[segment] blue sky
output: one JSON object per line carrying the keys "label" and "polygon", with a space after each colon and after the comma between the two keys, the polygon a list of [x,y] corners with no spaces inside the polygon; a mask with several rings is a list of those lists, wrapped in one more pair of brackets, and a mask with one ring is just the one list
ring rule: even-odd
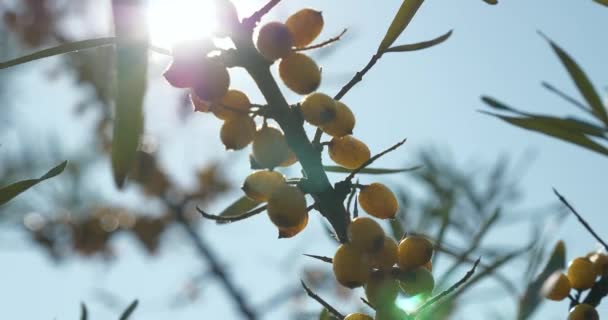
{"label": "blue sky", "polygon": [[[557,187],[595,226],[606,226],[608,219],[603,213],[608,175],[606,158],[568,144],[515,128],[478,112],[485,107],[478,98],[483,94],[492,95],[518,108],[541,113],[560,114],[578,114],[574,108],[542,88],[539,82],[546,80],[574,96],[579,97],[573,84],[547,43],[536,31],[542,31],[568,51],[581,65],[603,94],[608,83],[606,34],[608,9],[589,1],[544,0],[532,1],[503,1],[497,6],[489,6],[478,0],[455,0],[451,1],[427,1],[397,43],[409,43],[431,39],[453,28],[454,36],[440,46],[419,52],[386,55],[358,86],[343,99],[358,117],[355,135],[366,142],[374,154],[407,136],[408,141],[405,147],[381,160],[378,165],[392,167],[413,164],[413,151],[432,145],[448,148],[458,163],[472,166],[491,162],[503,153],[518,158],[531,151],[535,156],[521,183],[526,194],[524,205],[535,207],[555,200],[550,187]],[[95,292],[99,288],[113,292],[126,304],[135,297],[142,301],[133,319],[194,319],[200,316],[237,319],[220,286],[211,280],[197,303],[180,309],[168,308],[166,298],[178,291],[184,279],[197,274],[203,267],[178,229],[166,235],[171,240],[158,259],[147,258],[126,236],[115,242],[119,259],[109,265],[77,258],[56,266],[39,251],[30,249],[21,235],[7,230],[3,237],[19,244],[0,246],[0,259],[6,272],[0,273],[0,299],[5,317],[16,319],[76,319],[80,300],[88,301],[93,319],[114,318],[119,311],[103,307],[96,299]],[[221,256],[235,280],[254,303],[259,303],[281,289],[286,280],[276,281],[277,273],[297,284],[301,268],[312,263],[299,257],[285,269],[277,264],[289,252],[303,251],[332,256],[333,246],[326,238],[317,236],[323,230],[316,219],[304,233],[290,241],[278,241],[274,230],[265,217],[260,217],[227,226],[203,225],[204,236]],[[159,79],[166,61],[156,57],[152,64],[150,90],[147,97],[147,131],[158,139],[163,163],[182,184],[191,183],[192,168],[214,159],[230,159],[230,178],[238,184],[248,172],[246,152],[225,154],[218,138],[220,122],[205,115],[195,114],[182,124],[175,115],[173,99],[178,92]],[[349,31],[333,52],[318,61],[323,68],[324,80],[321,90],[332,95],[357,70],[363,67],[375,50],[400,2],[396,0],[382,2],[345,0],[296,2],[284,0],[264,21],[283,20],[303,5],[322,10],[326,23],[322,38],[332,37],[348,26]],[[48,59],[24,68],[11,85],[14,95],[12,102],[26,120],[20,120],[23,127],[43,136],[47,132],[79,132],[89,124],[72,116],[69,108],[81,95],[71,90],[71,79],[66,75],[49,84],[40,71],[53,65],[58,59]],[[566,239],[569,260],[596,248],[595,242],[573,218],[568,218],[567,225],[556,232],[555,239]],[[261,96],[243,72],[232,72],[233,86],[247,91],[253,101],[262,101]],[[565,318],[566,305],[547,302],[537,319]],[[462,318],[482,319],[486,308],[478,302],[465,309]],[[500,231],[495,241],[522,240],[515,229]],[[217,212],[239,194],[235,193],[212,204],[208,211]],[[77,134],[69,134],[68,149],[77,150],[82,143]],[[111,186],[109,167],[103,166],[99,184]],[[285,317],[286,308],[269,313],[268,320]],[[509,315],[514,306],[511,301],[498,306]],[[253,8],[261,1],[242,1],[244,7]],[[380,179],[392,183],[401,183],[401,176]],[[301,98],[284,89],[291,102]],[[606,305],[599,308],[601,314],[608,315]],[[28,88],[36,88],[37,95],[31,95]],[[52,119],[42,125],[39,119]],[[361,182],[373,182],[372,177]]]}

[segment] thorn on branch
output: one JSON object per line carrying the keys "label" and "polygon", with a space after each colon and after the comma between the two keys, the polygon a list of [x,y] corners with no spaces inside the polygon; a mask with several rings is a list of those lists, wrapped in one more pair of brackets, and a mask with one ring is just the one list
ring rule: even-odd
{"label": "thorn on branch", "polygon": [[450,294],[461,286],[465,283],[472,277],[475,272],[476,268],[480,262],[480,258],[478,258],[470,270],[460,280],[444,291],[440,293],[428,300],[421,306],[415,311],[411,314],[413,318],[422,311],[438,302],[445,297]]}
{"label": "thorn on branch", "polygon": [[329,257],[323,256],[314,255],[308,254],[302,254],[305,256],[313,258],[327,263],[333,263],[333,259]]}
{"label": "thorn on branch", "polygon": [[321,48],[331,44],[340,40],[342,36],[346,33],[348,29],[346,27],[340,34],[336,36],[326,40],[320,43],[300,48],[297,48],[293,50],[297,52],[311,50]]}
{"label": "thorn on branch", "polygon": [[264,6],[249,17],[244,19],[242,23],[247,28],[252,30],[261,19],[264,16],[272,10],[275,6],[279,4],[281,0],[271,0],[264,5]]}
{"label": "thorn on branch", "polygon": [[262,212],[268,207],[265,205],[236,216],[225,216],[215,215],[209,214],[197,206],[196,209],[203,217],[207,219],[216,221],[218,224],[222,224],[229,223],[246,219]]}
{"label": "thorn on branch", "polygon": [[310,297],[319,303],[324,307],[333,315],[339,319],[343,320],[346,317],[338,311],[332,306],[331,305],[316,294],[307,286],[303,280],[301,280],[301,283],[308,296]]}
{"label": "thorn on branch", "polygon": [[608,251],[608,245],[593,229],[589,224],[573,207],[554,187],[553,190],[554,192],[558,198],[577,218],[580,222],[589,232],[595,239],[601,243],[604,248]]}
{"label": "thorn on branch", "polygon": [[391,147],[375,155],[369,159],[360,166],[351,172],[345,179],[345,181],[351,181],[357,173],[358,173],[381,157],[390,152],[393,151],[398,148],[402,145],[407,141],[407,139],[403,139],[403,140],[399,142]]}

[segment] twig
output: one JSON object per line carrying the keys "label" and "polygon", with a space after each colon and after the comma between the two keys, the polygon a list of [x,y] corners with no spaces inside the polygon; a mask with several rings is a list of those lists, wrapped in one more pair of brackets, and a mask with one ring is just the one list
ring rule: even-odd
{"label": "twig", "polygon": [[370,60],[364,68],[356,73],[350,81],[345,85],[341,89],[334,97],[335,100],[339,100],[355,86],[359,82],[363,79],[363,77],[376,63],[382,56],[382,53],[377,53],[372,56]]}
{"label": "twig", "polygon": [[315,293],[307,286],[303,280],[301,280],[301,283],[308,296],[320,303],[323,307],[324,307],[332,314],[336,317],[340,319],[344,319],[346,317],[338,311],[332,306]]}
{"label": "twig", "polygon": [[374,310],[375,310],[375,308],[369,301],[362,297],[360,297],[360,300],[363,302],[369,307]]}
{"label": "twig", "polygon": [[244,19],[242,23],[245,26],[249,28],[253,29],[257,23],[261,20],[262,17],[272,10],[275,6],[279,4],[281,0],[270,0],[268,3],[249,17]]}
{"label": "twig", "polygon": [[438,302],[438,301],[442,299],[446,296],[450,294],[457,289],[467,281],[475,272],[475,270],[480,261],[479,257],[475,262],[473,266],[460,280],[444,291],[435,296],[428,300],[416,310],[411,314],[415,319],[415,316],[427,308]]}
{"label": "twig", "polygon": [[391,147],[375,155],[369,159],[357,168],[352,171],[345,179],[345,181],[349,181],[353,179],[355,175],[368,166],[381,157],[390,152],[396,149],[405,143],[407,139],[403,139],[403,140],[399,142]]}
{"label": "twig", "polygon": [[601,301],[604,297],[608,295],[608,276],[604,275],[595,284],[591,289],[588,294],[583,301],[583,303],[589,304],[593,306],[598,306]]}
{"label": "twig", "polygon": [[556,195],[563,204],[567,206],[570,210],[577,218],[584,227],[591,233],[594,238],[602,244],[606,251],[607,249],[608,251],[608,245],[593,229],[587,222],[570,204],[554,187],[553,190]]}
{"label": "twig", "polygon": [[354,198],[356,192],[356,188],[352,188],[350,194],[349,194],[346,207],[348,212],[350,212],[351,205],[352,201]]}
{"label": "twig", "polygon": [[331,263],[329,264],[333,263],[333,259],[329,257],[315,255],[307,254],[302,254],[305,256],[310,257],[324,262]]}
{"label": "twig", "polygon": [[197,206],[196,209],[204,218],[208,219],[213,220],[220,224],[229,223],[246,219],[262,212],[268,207],[265,205],[236,216],[224,216],[208,214]]}
{"label": "twig", "polygon": [[341,40],[341,37],[346,33],[348,29],[346,27],[340,34],[336,36],[326,40],[320,43],[300,48],[297,48],[293,50],[297,52],[316,49],[324,47],[334,42]]}

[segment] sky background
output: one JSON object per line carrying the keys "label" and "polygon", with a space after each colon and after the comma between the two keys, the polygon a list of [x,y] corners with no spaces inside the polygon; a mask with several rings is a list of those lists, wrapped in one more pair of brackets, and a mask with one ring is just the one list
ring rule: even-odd
{"label": "sky background", "polygon": [[[387,54],[343,100],[355,113],[357,121],[354,135],[367,143],[375,154],[405,137],[409,140],[404,147],[380,160],[377,166],[396,167],[415,165],[414,153],[431,145],[447,149],[456,163],[471,168],[490,163],[505,154],[517,159],[530,153],[534,155],[520,183],[525,192],[524,207],[537,207],[555,200],[551,187],[559,189],[601,234],[607,236],[608,219],[604,213],[608,175],[606,158],[563,142],[521,130],[478,112],[485,107],[478,97],[486,93],[527,111],[557,115],[579,114],[576,109],[540,86],[544,79],[580,99],[568,75],[547,43],[536,31],[542,31],[572,55],[604,96],[608,83],[605,32],[608,28],[608,9],[589,1],[542,0],[532,1],[503,1],[496,7],[474,0],[447,1],[427,1],[396,44],[417,42],[434,38],[453,28],[454,34],[445,44],[419,52]],[[95,296],[99,289],[111,291],[126,305],[134,298],[140,299],[140,305],[132,319],[192,319],[201,318],[238,319],[237,315],[217,282],[209,281],[197,303],[181,308],[170,308],[167,298],[179,291],[184,279],[195,275],[205,268],[179,230],[172,230],[165,236],[171,239],[157,258],[150,258],[126,237],[120,237],[113,243],[119,258],[108,264],[93,260],[75,258],[56,265],[42,252],[31,248],[26,238],[14,230],[3,228],[0,238],[0,259],[4,272],[0,272],[0,304],[6,319],[78,319],[80,300],[88,303],[91,319],[115,319],[120,311],[106,308]],[[318,219],[312,219],[307,229],[293,240],[276,241],[276,232],[264,215],[226,226],[203,224],[203,236],[221,257],[235,281],[255,306],[280,290],[289,279],[296,285],[302,268],[316,263],[300,257],[299,253],[307,252],[331,256],[335,249],[329,239],[317,235],[324,231]],[[247,152],[225,153],[218,137],[220,122],[208,115],[196,114],[183,123],[177,115],[175,100],[179,93],[160,79],[168,60],[152,55],[149,90],[146,100],[146,132],[157,139],[162,163],[181,184],[192,184],[192,169],[213,160],[230,160],[229,178],[238,184],[248,173]],[[263,22],[286,19],[289,14],[304,6],[322,10],[326,23],[320,39],[330,38],[346,27],[350,30],[331,52],[317,60],[323,71],[322,91],[333,95],[358,70],[364,66],[375,51],[401,1],[363,1],[359,0],[307,1],[283,1]],[[63,75],[50,83],[44,72],[60,60],[52,58],[23,67],[11,75],[10,102],[18,112],[14,117],[19,127],[30,132],[32,137],[44,137],[52,133],[61,133],[67,156],[77,151],[87,142],[79,133],[91,126],[92,119],[74,117],[70,109],[84,94],[73,90],[71,77]],[[571,216],[554,237],[566,240],[568,260],[596,249],[596,242]],[[471,303],[457,319],[485,319],[486,311],[497,306],[504,315],[511,316],[516,309],[511,300],[494,304],[468,298]],[[232,86],[248,93],[252,101],[262,102],[261,96],[243,72],[231,70]],[[548,301],[535,319],[565,319],[566,304]],[[524,244],[529,230],[506,229],[496,232],[494,241]],[[100,168],[98,180],[102,192],[114,193],[108,164]],[[236,191],[209,205],[208,212],[218,212],[240,194]],[[258,1],[236,1],[242,17],[249,14],[264,2]],[[377,181],[403,185],[403,175],[390,177],[364,177],[362,183]],[[267,319],[285,319],[288,308],[284,307],[267,313]],[[300,97],[284,89],[289,101],[296,102]],[[599,307],[600,315],[608,316],[608,306]],[[352,306],[341,305],[343,312],[355,311]],[[98,15],[107,14],[107,7],[101,6]],[[306,308],[313,310],[319,309],[311,302]],[[11,140],[7,139],[3,143],[10,149]]]}

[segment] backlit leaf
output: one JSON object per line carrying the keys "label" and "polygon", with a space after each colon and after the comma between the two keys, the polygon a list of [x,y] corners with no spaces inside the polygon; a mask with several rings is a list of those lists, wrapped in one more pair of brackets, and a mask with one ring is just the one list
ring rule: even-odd
{"label": "backlit leaf", "polygon": [[244,196],[234,202],[220,213],[219,216],[226,217],[238,216],[253,209],[261,203],[248,197]]}
{"label": "backlit leaf", "polygon": [[[377,168],[365,168],[359,171],[359,173],[364,174],[388,174],[405,172],[417,170],[423,166],[413,166],[415,167],[397,169]],[[346,173],[350,173],[354,170],[349,169],[339,166],[322,166],[326,172]]]}
{"label": "backlit leaf", "polygon": [[389,48],[405,29],[412,19],[417,11],[425,0],[404,0],[401,6],[388,29],[388,30],[379,46],[378,51],[379,53],[384,51]]}
{"label": "backlit leaf", "polygon": [[58,175],[63,172],[67,165],[67,161],[65,161],[53,168],[45,174],[39,178],[20,181],[2,188],[0,190],[0,205],[4,204],[26,190],[43,181],[49,179]]}
{"label": "backlit leaf", "polygon": [[440,44],[448,39],[451,35],[453,31],[451,29],[449,32],[431,40],[427,41],[410,44],[394,46],[383,51],[386,52],[403,52],[420,50],[432,47],[436,45]]}

